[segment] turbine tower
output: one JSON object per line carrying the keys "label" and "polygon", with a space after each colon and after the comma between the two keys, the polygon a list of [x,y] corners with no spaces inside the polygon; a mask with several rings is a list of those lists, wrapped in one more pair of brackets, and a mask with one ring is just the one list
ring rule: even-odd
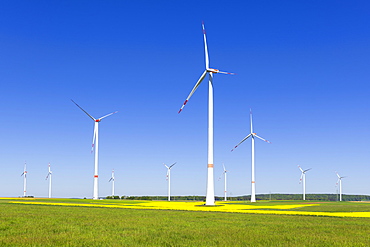
{"label": "turbine tower", "polygon": [[227,171],[223,163],[224,175],[224,201],[227,201]]}
{"label": "turbine tower", "polygon": [[252,172],[251,179],[251,202],[256,202],[256,200],[255,193],[256,195],[255,188],[255,159],[254,142],[255,137],[256,137],[268,143],[272,143],[260,137],[255,133],[253,132],[252,121],[252,111],[250,108],[250,133],[231,150],[232,151],[236,148],[242,143],[250,137],[251,137],[252,142],[251,149],[252,147],[251,154],[252,152],[251,159],[251,164],[252,162],[251,169],[251,174]]}
{"label": "turbine tower", "polygon": [[312,169],[313,168],[311,168],[304,170],[298,165],[299,170],[300,168],[301,174],[300,180],[299,184],[300,183],[302,182],[303,186],[303,200],[305,200],[306,188],[305,178],[306,172]]}
{"label": "turbine tower", "polygon": [[[94,184],[93,195],[93,199],[98,199],[98,136],[99,138],[98,133],[99,122],[103,119],[109,116],[118,112],[118,111],[108,114],[100,118],[96,119],[93,117],[75,102],[72,99],[71,101],[79,108],[94,121],[94,132],[92,144],[92,148],[91,152],[95,151],[94,171]],[[94,147],[95,145],[95,149],[94,151]]]}
{"label": "turbine tower", "polygon": [[112,180],[112,198],[114,196],[115,192],[115,184],[114,186],[115,180],[114,174],[114,170],[113,168],[111,177],[109,181],[110,183]]}
{"label": "turbine tower", "polygon": [[209,58],[207,45],[206,38],[206,33],[204,23],[202,23],[203,34],[205,51],[205,70],[198,80],[197,82],[184,102],[178,113],[180,113],[196,90],[199,86],[208,73],[209,74],[208,93],[208,154],[207,177],[207,184],[206,201],[206,205],[215,205],[214,184],[214,174],[213,151],[213,74],[217,73],[228,74],[234,74],[232,73],[219,71],[218,69],[213,69],[209,67]]}
{"label": "turbine tower", "polygon": [[26,165],[26,161],[24,165],[24,170],[22,174],[20,175],[23,176],[24,186],[23,197],[26,197],[26,193],[27,181],[27,174]]}
{"label": "turbine tower", "polygon": [[344,177],[346,176],[342,177],[336,172],[336,174],[338,178],[337,183],[336,182],[337,186],[339,181],[339,187],[340,201],[342,201],[342,178],[346,178]]}
{"label": "turbine tower", "polygon": [[52,190],[52,173],[50,163],[48,165],[48,173],[46,177],[46,180],[49,179],[49,190],[48,197],[51,198]]}
{"label": "turbine tower", "polygon": [[168,182],[168,201],[170,201],[170,171],[172,167],[176,164],[176,162],[174,163],[170,166],[168,166],[165,164],[163,165],[167,168],[167,172],[166,179]]}

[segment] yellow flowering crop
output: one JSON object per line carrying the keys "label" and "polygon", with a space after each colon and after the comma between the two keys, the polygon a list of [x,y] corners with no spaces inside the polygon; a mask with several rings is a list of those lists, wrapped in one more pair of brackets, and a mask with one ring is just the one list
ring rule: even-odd
{"label": "yellow flowering crop", "polygon": [[180,202],[174,201],[170,202],[164,201],[121,201],[115,202],[107,201],[99,201],[87,203],[74,203],[52,202],[26,201],[10,201],[10,203],[14,203],[38,205],[72,206],[95,207],[121,208],[140,209],[172,210],[193,211],[203,211],[220,212],[241,213],[264,214],[295,215],[327,216],[342,217],[370,217],[370,212],[323,212],[301,211],[295,211],[291,209],[312,206],[317,206],[320,204],[298,204],[276,205],[269,205],[247,204],[235,202],[217,202],[215,206],[205,206],[198,202]]}

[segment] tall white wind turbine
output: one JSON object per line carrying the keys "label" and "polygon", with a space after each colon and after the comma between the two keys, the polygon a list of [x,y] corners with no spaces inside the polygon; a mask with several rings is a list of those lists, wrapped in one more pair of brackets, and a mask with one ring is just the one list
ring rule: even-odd
{"label": "tall white wind turbine", "polygon": [[49,190],[48,197],[51,198],[52,190],[52,173],[50,163],[48,165],[48,173],[46,177],[46,180],[49,179]]}
{"label": "tall white wind turbine", "polygon": [[219,71],[218,69],[213,69],[209,67],[209,58],[207,45],[206,38],[206,33],[204,23],[202,23],[203,34],[205,50],[205,69],[203,73],[200,77],[188,96],[184,102],[178,113],[180,113],[196,90],[204,79],[208,73],[209,74],[208,93],[208,149],[207,182],[206,205],[215,205],[214,186],[214,178],[213,147],[213,74],[215,73],[230,74],[234,74],[232,73]]}
{"label": "tall white wind turbine", "polygon": [[167,166],[165,163],[164,165],[167,169],[166,179],[168,182],[168,201],[170,201],[170,171],[172,167],[176,164],[176,162],[172,164],[173,165]]}
{"label": "tall white wind turbine", "polygon": [[336,174],[338,178],[336,185],[337,184],[339,183],[339,187],[340,201],[342,201],[342,178],[346,178],[344,177],[346,176],[342,177],[336,172]]}
{"label": "tall white wind turbine", "polygon": [[109,181],[110,183],[112,180],[112,196],[114,196],[115,192],[115,183],[114,185],[115,181],[114,170],[113,168],[111,177]]}
{"label": "tall white wind turbine", "polygon": [[227,171],[223,163],[223,167],[224,173],[223,171],[224,177],[224,201],[227,201]]}
{"label": "tall white wind turbine", "polygon": [[111,113],[97,119],[96,119],[93,117],[75,102],[72,99],[71,101],[79,108],[94,121],[94,132],[92,144],[92,148],[91,152],[95,151],[94,172],[94,184],[93,195],[93,199],[98,199],[98,136],[99,138],[98,132],[99,122],[103,119],[109,116],[118,112],[118,111]]}
{"label": "tall white wind turbine", "polygon": [[306,184],[305,180],[306,172],[312,169],[313,168],[311,168],[304,170],[298,165],[298,169],[299,168],[301,172],[300,183],[302,182],[303,186],[303,200],[305,200],[306,188]]}
{"label": "tall white wind turbine", "polygon": [[24,170],[22,174],[20,175],[23,176],[24,186],[23,185],[24,190],[23,193],[23,197],[26,197],[27,179],[27,174],[26,165],[26,161],[24,165]]}
{"label": "tall white wind turbine", "polygon": [[253,132],[252,121],[252,111],[250,108],[250,133],[231,150],[232,151],[236,148],[242,143],[250,137],[251,137],[252,141],[252,146],[251,144],[252,149],[251,154],[252,152],[251,161],[252,165],[251,170],[252,173],[251,178],[251,202],[256,202],[256,199],[255,194],[256,196],[255,187],[255,159],[254,142],[255,137],[256,137],[268,143],[272,143],[262,138],[255,133]]}

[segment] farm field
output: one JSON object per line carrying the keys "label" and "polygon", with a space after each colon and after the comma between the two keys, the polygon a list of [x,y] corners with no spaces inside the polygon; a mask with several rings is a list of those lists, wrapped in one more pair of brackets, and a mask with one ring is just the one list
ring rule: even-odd
{"label": "farm field", "polygon": [[36,199],[2,198],[0,202],[0,246],[161,246],[342,246],[370,246],[370,204],[355,202],[330,202],[332,203],[304,201],[260,202],[252,204],[247,202],[217,202],[215,207],[201,206],[203,202],[181,202],[113,200],[61,199]]}

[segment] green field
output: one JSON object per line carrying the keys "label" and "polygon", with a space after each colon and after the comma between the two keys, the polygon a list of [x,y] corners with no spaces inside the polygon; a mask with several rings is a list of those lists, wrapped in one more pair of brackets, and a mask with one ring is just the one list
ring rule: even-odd
{"label": "green field", "polygon": [[[143,201],[91,200],[65,199],[0,199],[0,246],[370,246],[370,218],[352,217],[331,217],[315,216],[236,213],[197,211],[158,210],[111,207],[99,207],[115,205],[129,206],[142,205]],[[370,212],[370,203],[343,202],[321,203],[307,207],[303,204],[294,210],[298,212],[304,211],[327,212]],[[259,202],[255,204],[243,203],[243,205],[273,206],[281,206],[298,203],[296,202]],[[27,202],[46,203],[55,203],[60,205],[27,204]],[[177,205],[170,202],[163,202],[164,205]],[[25,202],[26,204],[11,203],[9,202]],[[265,212],[270,210],[266,207]]]}

